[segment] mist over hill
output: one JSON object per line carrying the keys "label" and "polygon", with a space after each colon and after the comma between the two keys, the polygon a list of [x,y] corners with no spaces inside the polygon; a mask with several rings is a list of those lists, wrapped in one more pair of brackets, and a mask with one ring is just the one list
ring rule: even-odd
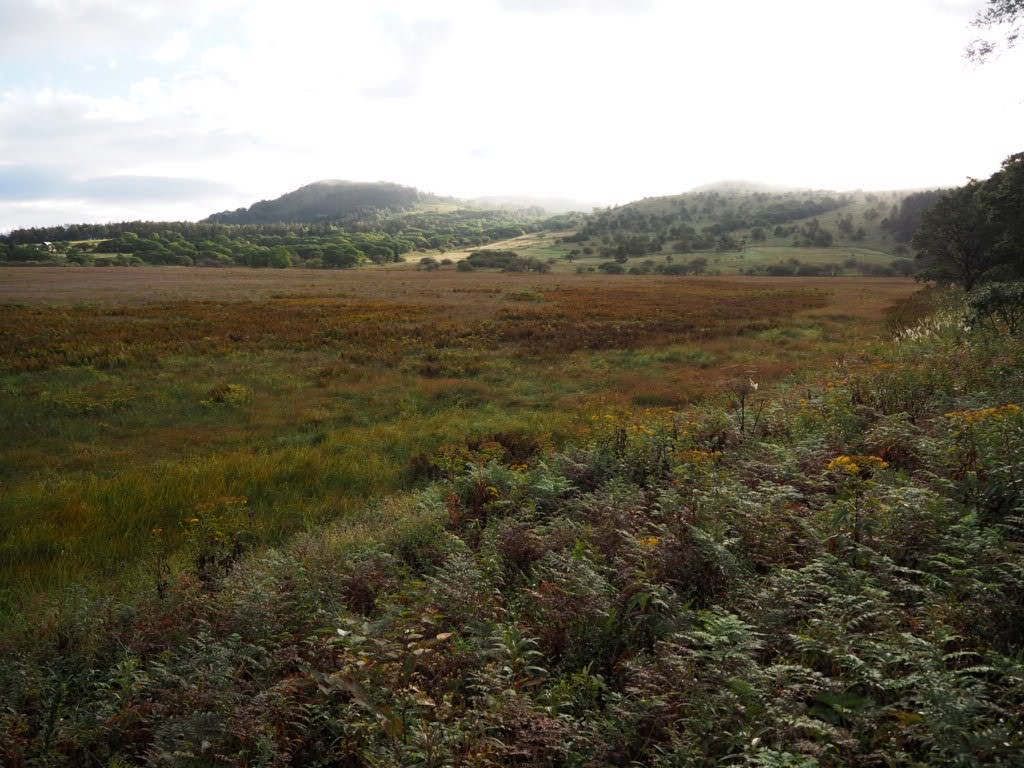
{"label": "mist over hill", "polygon": [[697,186],[691,189],[690,193],[710,192],[731,193],[784,193],[800,191],[805,188],[784,185],[772,184],[739,179],[726,179]]}
{"label": "mist over hill", "polygon": [[572,198],[522,195],[489,195],[474,198],[469,201],[474,207],[489,209],[516,209],[539,208],[550,214],[559,214],[573,212],[588,212],[597,207],[602,207],[595,201],[584,201]]}
{"label": "mist over hill", "polygon": [[272,200],[260,201],[247,208],[216,213],[204,219],[202,223],[247,224],[264,224],[288,222],[343,222],[353,220],[375,211],[403,212],[413,209],[417,203],[433,196],[425,195],[415,188],[387,182],[358,182],[339,180],[323,180],[306,185]]}

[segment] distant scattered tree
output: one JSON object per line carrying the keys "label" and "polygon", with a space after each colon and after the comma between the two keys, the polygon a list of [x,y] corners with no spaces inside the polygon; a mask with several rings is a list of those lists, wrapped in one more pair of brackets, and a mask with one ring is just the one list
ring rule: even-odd
{"label": "distant scattered tree", "polygon": [[267,261],[268,266],[274,268],[286,268],[292,265],[292,255],[288,248],[281,246],[270,249]]}
{"label": "distant scattered tree", "polygon": [[908,259],[896,259],[891,262],[890,267],[895,273],[901,276],[908,277],[914,274],[915,270],[915,266],[912,260]]}
{"label": "distant scattered tree", "polygon": [[943,190],[931,190],[909,194],[905,197],[896,211],[886,219],[883,228],[892,235],[898,243],[909,243],[921,220],[922,214],[938,200],[943,194]]}
{"label": "distant scattered tree", "polygon": [[9,247],[6,257],[10,262],[16,262],[50,261],[52,258],[51,254],[40,247],[25,245],[14,245]]}
{"label": "distant scattered tree", "polygon": [[332,267],[345,268],[350,268],[358,265],[362,257],[362,253],[350,244],[334,244],[326,246],[322,250],[323,255],[322,257],[324,265]]}
{"label": "distant scattered tree", "polygon": [[808,264],[801,264],[795,267],[795,276],[808,277],[820,276],[826,273],[826,268],[820,265]]}
{"label": "distant scattered tree", "polygon": [[715,249],[719,252],[725,252],[739,250],[740,246],[739,242],[733,237],[728,235],[721,235],[715,244]]}

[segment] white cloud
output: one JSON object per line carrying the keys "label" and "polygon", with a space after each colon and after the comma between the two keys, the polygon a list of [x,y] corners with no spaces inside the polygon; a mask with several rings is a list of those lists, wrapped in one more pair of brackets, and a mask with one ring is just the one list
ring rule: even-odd
{"label": "white cloud", "polygon": [[[959,0],[867,0],[858,4],[798,0],[683,3],[657,0],[642,4],[602,0],[473,0],[351,2],[194,0],[125,6],[112,0],[58,0],[13,4],[0,0],[0,22],[11,21],[0,42],[37,33],[44,67],[66,54],[80,71],[91,65],[96,84],[0,92],[0,160],[55,167],[79,179],[114,175],[203,179],[233,187],[222,207],[236,207],[322,177],[393,180],[448,194],[538,193],[614,202],[676,191],[721,178],[748,178],[797,186],[887,188],[948,184],[991,173],[1024,135],[1019,51],[983,68],[968,66],[960,54],[975,32],[965,25],[973,9]],[[105,77],[101,64],[113,53],[119,72]],[[211,213],[208,201],[197,199],[188,216]],[[21,47],[3,56],[27,57]]]}
{"label": "white cloud", "polygon": [[153,59],[159,62],[166,63],[179,61],[184,58],[188,51],[191,43],[190,37],[186,32],[179,30],[170,36],[153,51],[152,55]]}

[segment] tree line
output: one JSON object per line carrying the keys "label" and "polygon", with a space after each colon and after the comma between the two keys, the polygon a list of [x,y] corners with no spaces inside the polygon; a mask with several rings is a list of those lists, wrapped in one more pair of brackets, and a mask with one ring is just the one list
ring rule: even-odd
{"label": "tree line", "polygon": [[944,284],[958,284],[969,290],[980,284],[1024,279],[1024,152],[1007,157],[997,172],[986,180],[972,180],[964,186],[944,192],[923,214],[912,239],[921,278]]}
{"label": "tree line", "polygon": [[16,230],[0,239],[0,261],[15,262],[59,261],[81,264],[114,265],[151,264],[218,266],[286,267],[290,266],[346,268],[366,263],[382,264],[401,261],[408,252],[474,247],[566,224],[565,216],[544,220],[523,211],[489,211],[466,209],[443,212],[426,211],[395,215],[379,209],[346,226],[325,222],[284,224],[228,224],[181,222],[126,222],[114,224],[52,226]]}

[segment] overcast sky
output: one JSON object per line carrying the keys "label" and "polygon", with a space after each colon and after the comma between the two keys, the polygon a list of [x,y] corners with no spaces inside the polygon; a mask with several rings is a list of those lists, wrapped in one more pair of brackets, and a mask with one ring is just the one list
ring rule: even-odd
{"label": "overcast sky", "polygon": [[173,0],[0,0],[0,231],[27,225],[148,218],[194,218],[272,197],[317,179],[389,180],[452,196],[535,194],[609,203],[678,192],[716,180],[735,179],[832,189],[889,189],[952,185],[991,174],[1006,155],[1024,150],[1024,58],[1019,48],[984,66],[968,64],[961,52],[978,33],[967,24],[984,0],[428,0]]}

